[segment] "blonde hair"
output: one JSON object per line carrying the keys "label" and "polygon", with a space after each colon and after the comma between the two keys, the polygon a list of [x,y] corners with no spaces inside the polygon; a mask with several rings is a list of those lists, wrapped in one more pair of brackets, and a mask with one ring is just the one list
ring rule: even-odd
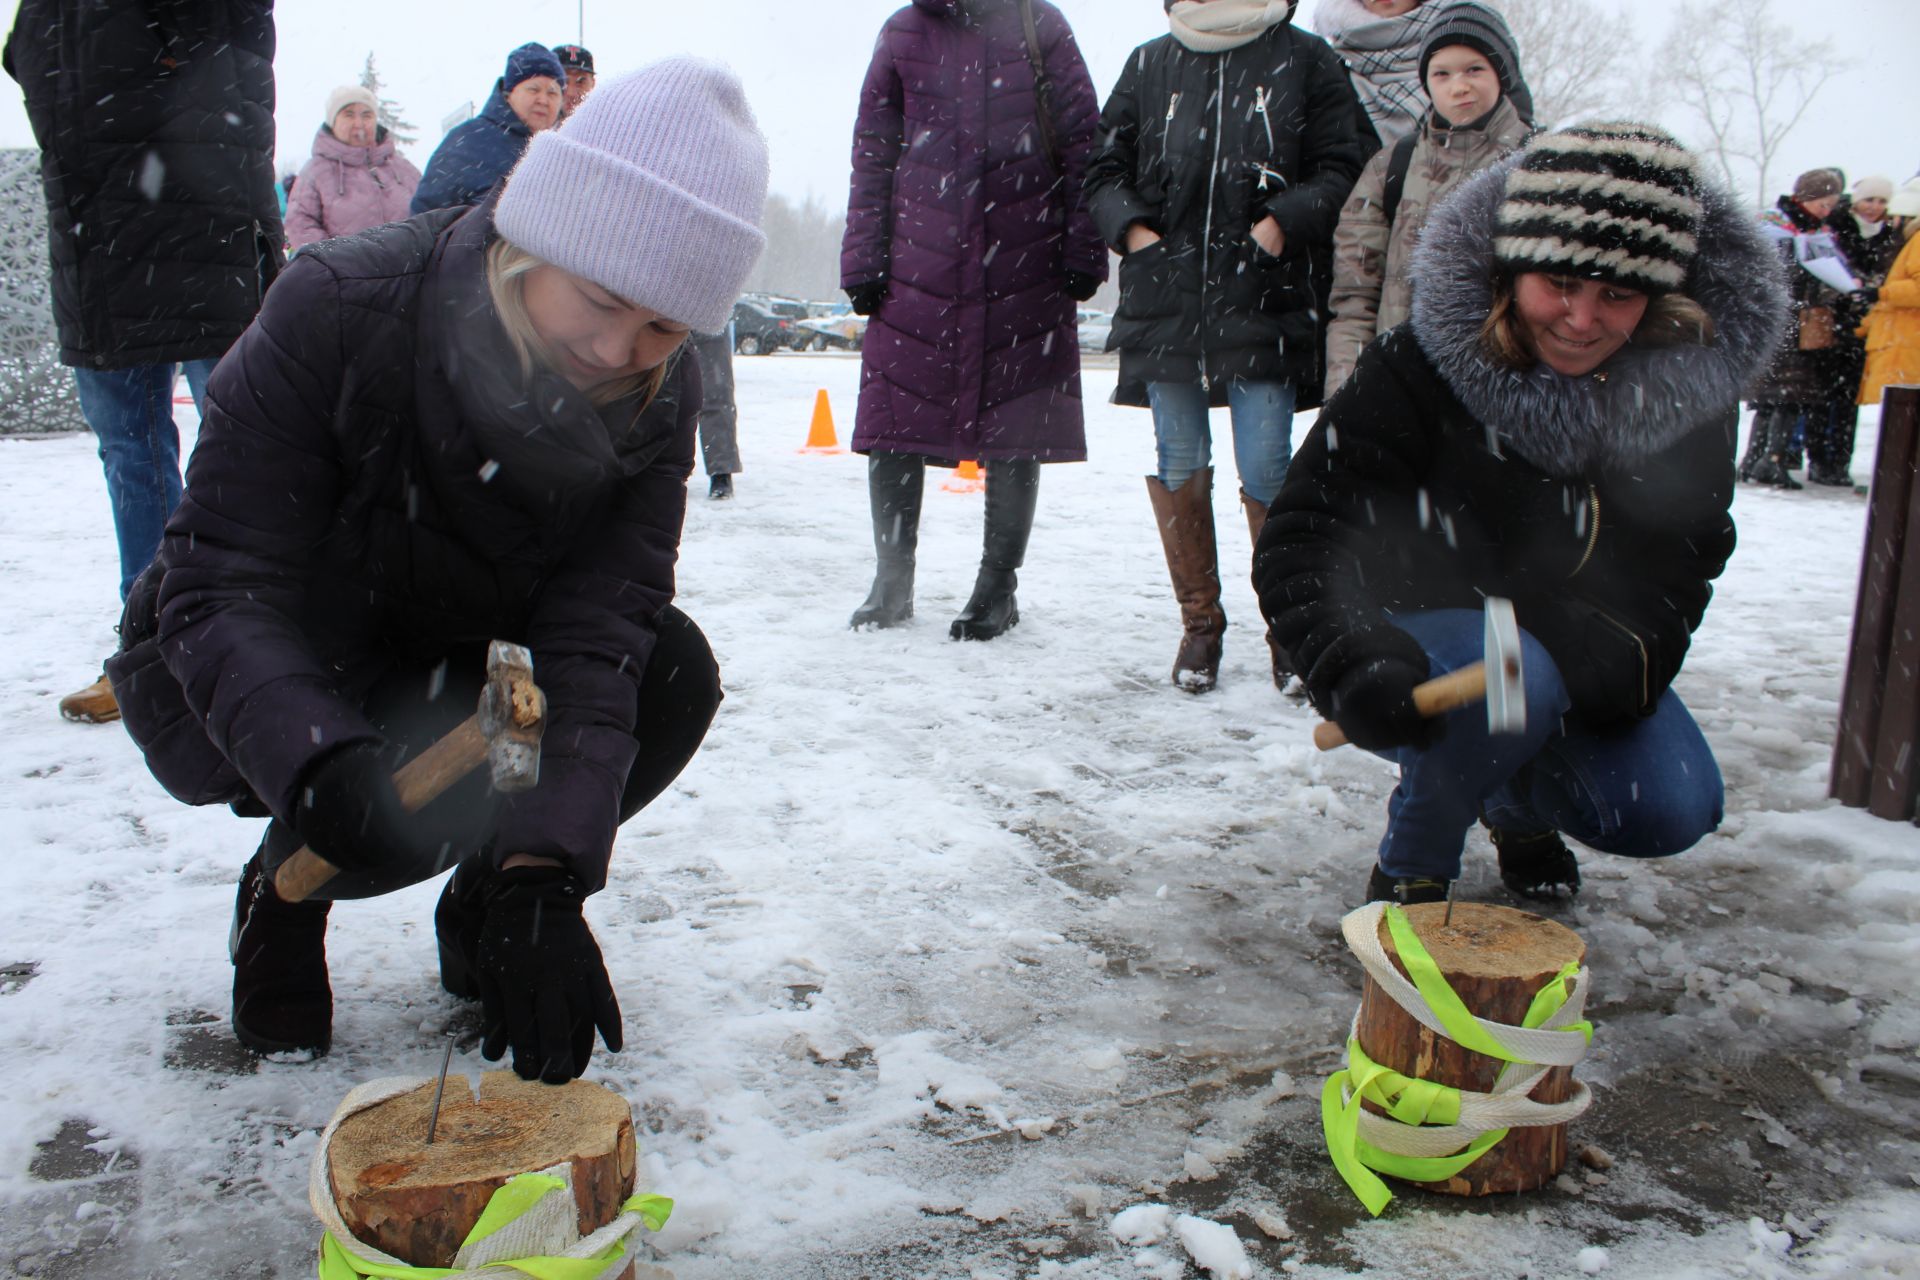
{"label": "blonde hair", "polygon": [[[558,369],[558,362],[534,327],[524,302],[525,276],[535,268],[551,264],[502,238],[490,245],[485,256],[485,278],[496,313],[517,356],[523,381],[531,379],[536,361],[550,371]],[[638,411],[643,411],[659,393],[665,381],[669,361],[664,361],[653,369],[596,386],[585,393],[596,409],[644,392]]]}
{"label": "blonde hair", "polygon": [[[1653,296],[1629,340],[1636,345],[1652,348],[1682,345],[1712,346],[1715,338],[1715,325],[1703,306],[1682,294],[1670,293]],[[1495,281],[1492,307],[1480,330],[1481,349],[1494,364],[1507,369],[1526,370],[1540,361],[1517,310],[1513,279],[1503,277]]]}

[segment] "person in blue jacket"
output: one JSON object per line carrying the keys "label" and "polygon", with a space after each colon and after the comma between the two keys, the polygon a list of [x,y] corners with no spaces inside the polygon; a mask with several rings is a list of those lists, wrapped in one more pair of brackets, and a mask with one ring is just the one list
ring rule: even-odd
{"label": "person in blue jacket", "polygon": [[560,119],[566,75],[557,57],[545,46],[529,42],[512,51],[483,111],[448,132],[432,155],[409,208],[413,215],[436,209],[476,204],[519,160],[533,135],[555,126]]}

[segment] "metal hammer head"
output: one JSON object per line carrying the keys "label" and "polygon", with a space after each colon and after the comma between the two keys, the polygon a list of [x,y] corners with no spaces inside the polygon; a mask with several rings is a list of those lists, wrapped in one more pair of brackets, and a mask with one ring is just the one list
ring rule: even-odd
{"label": "metal hammer head", "polygon": [[522,645],[496,640],[489,645],[486,684],[481,696],[477,716],[486,741],[492,787],[501,793],[530,790],[538,783],[541,736],[546,723],[544,694],[533,681],[531,652]]}
{"label": "metal hammer head", "polygon": [[1486,704],[1489,732],[1493,734],[1520,734],[1526,730],[1526,706],[1519,630],[1512,601],[1490,596],[1485,599],[1484,657],[1486,674]]}

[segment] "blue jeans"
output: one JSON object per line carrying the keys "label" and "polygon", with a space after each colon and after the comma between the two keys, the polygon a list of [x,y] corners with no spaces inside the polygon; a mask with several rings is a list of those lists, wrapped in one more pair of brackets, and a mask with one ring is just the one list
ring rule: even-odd
{"label": "blue jeans", "polygon": [[[1652,717],[1599,729],[1588,728],[1568,716],[1570,701],[1556,663],[1536,639],[1521,631],[1526,727],[1520,735],[1490,735],[1484,705],[1475,704],[1447,714],[1441,738],[1427,748],[1400,748],[1379,753],[1401,765],[1401,780],[1388,802],[1388,826],[1379,848],[1379,865],[1388,876],[1458,879],[1465,834],[1483,814],[1491,825],[1526,833],[1558,831],[1596,850],[1634,857],[1661,857],[1683,852],[1717,828],[1723,815],[1723,783],[1714,756],[1695,722],[1671,688],[1663,694]],[[1391,620],[1422,644],[1435,677],[1484,658],[1484,619],[1480,610],[1444,609],[1396,615]]]}
{"label": "blue jeans", "polygon": [[178,365],[171,363],[107,370],[73,369],[83,417],[97,436],[115,525],[121,571],[120,590],[122,600],[157,551],[166,522],[182,495],[178,432],[174,422],[172,399],[175,378],[183,368],[196,405],[203,408],[205,384],[218,359],[201,359]]}
{"label": "blue jeans", "polygon": [[[1291,456],[1291,426],[1295,395],[1291,384],[1236,379],[1229,383],[1228,396],[1236,467],[1243,492],[1264,506],[1271,503],[1281,488]],[[1170,490],[1177,490],[1197,471],[1211,464],[1208,391],[1199,383],[1152,382],[1147,387],[1155,428],[1160,482]]]}

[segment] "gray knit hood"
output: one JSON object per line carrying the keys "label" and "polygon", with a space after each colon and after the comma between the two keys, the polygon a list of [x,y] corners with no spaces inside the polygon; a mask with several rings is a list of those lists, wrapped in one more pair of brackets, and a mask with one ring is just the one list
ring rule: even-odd
{"label": "gray knit hood", "polygon": [[1569,379],[1542,363],[1522,372],[1500,367],[1487,358],[1478,336],[1493,304],[1495,218],[1518,153],[1471,179],[1432,212],[1413,258],[1412,329],[1420,347],[1467,410],[1506,446],[1552,476],[1571,479],[1639,461],[1673,446],[1694,427],[1735,405],[1750,382],[1771,360],[1783,336],[1789,304],[1778,257],[1723,190],[1703,180],[1699,249],[1682,292],[1706,309],[1717,332],[1712,346],[1625,347],[1595,373]]}

